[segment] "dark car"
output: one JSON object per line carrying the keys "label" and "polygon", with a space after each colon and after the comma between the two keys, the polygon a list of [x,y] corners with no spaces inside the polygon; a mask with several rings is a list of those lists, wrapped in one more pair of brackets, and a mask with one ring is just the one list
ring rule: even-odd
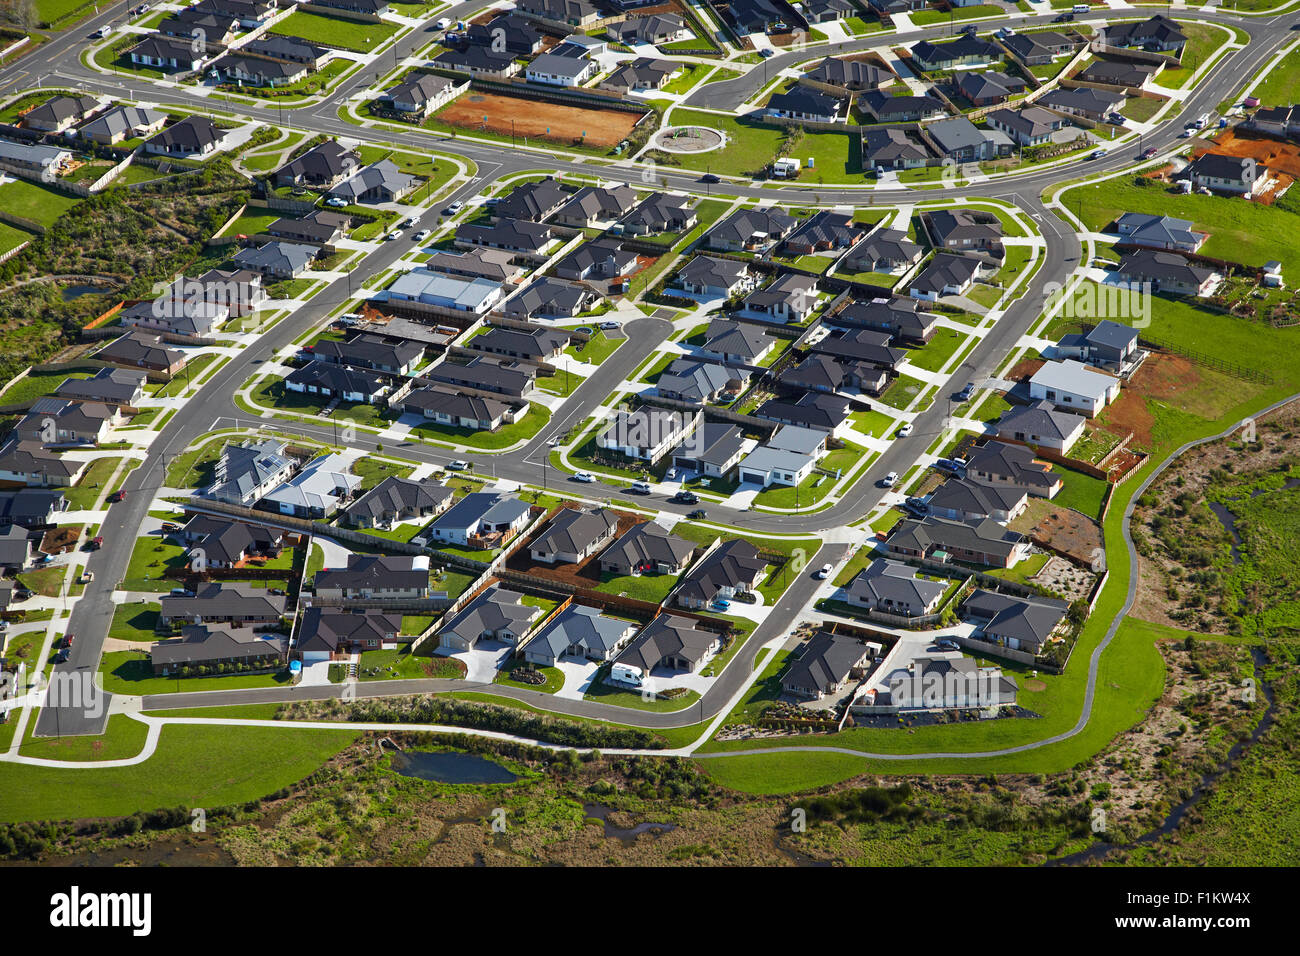
{"label": "dark car", "polygon": [[63,639],[62,646],[65,648],[71,648],[74,642],[75,636],[71,633],[67,633]]}
{"label": "dark car", "polygon": [[55,658],[55,663],[65,663],[69,658],[69,651],[65,648],[58,652]]}
{"label": "dark car", "polygon": [[696,504],[699,500],[698,496],[691,492],[686,490],[682,490],[675,494],[672,499],[674,502],[686,504]]}
{"label": "dark car", "polygon": [[1074,14],[1071,12],[1065,12],[1053,18],[1053,22],[1072,22],[1074,19]]}
{"label": "dark car", "polygon": [[123,490],[119,490],[109,496],[108,501],[113,502],[120,502],[126,499],[127,495],[127,492]]}
{"label": "dark car", "polygon": [[706,519],[707,515],[706,511],[703,509],[697,509],[690,512],[687,516],[689,519],[696,520],[702,520]]}
{"label": "dark car", "polygon": [[701,177],[700,181],[704,183],[716,184],[721,182],[720,176],[711,173],[707,173]]}

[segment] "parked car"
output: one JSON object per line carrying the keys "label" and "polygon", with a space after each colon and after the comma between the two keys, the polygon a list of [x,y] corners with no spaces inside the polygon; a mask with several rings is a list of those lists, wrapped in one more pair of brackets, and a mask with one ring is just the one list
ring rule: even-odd
{"label": "parked car", "polygon": [[705,520],[707,517],[707,512],[703,509],[695,509],[687,515],[688,519],[695,520]]}
{"label": "parked car", "polygon": [[444,210],[444,215],[453,216],[460,212],[464,207],[464,203],[461,201],[455,201],[448,205]]}
{"label": "parked car", "polygon": [[700,181],[709,184],[716,184],[721,182],[720,176],[711,173],[707,173],[701,177]]}
{"label": "parked car", "polygon": [[950,651],[959,651],[961,646],[951,640],[944,639],[936,642],[936,646],[940,649]]}
{"label": "parked car", "polygon": [[467,470],[469,467],[469,463],[462,460],[453,460],[447,464],[447,470],[460,471]]}
{"label": "parked car", "polygon": [[652,491],[652,486],[648,482],[638,480],[631,483],[631,490],[636,493],[650,495]]}
{"label": "parked car", "polygon": [[898,429],[896,433],[898,437],[907,437],[911,435],[913,431],[913,425],[910,423],[906,423]]}
{"label": "parked car", "polygon": [[171,596],[188,597],[192,597],[194,592],[182,587],[172,588],[171,593],[170,591]]}
{"label": "parked car", "polygon": [[403,231],[400,229],[394,229],[385,236],[385,239],[390,241],[399,239],[403,235]]}
{"label": "parked car", "polygon": [[719,598],[714,600],[712,603],[712,607],[718,610],[729,610],[731,601]]}
{"label": "parked car", "polygon": [[963,388],[958,397],[959,401],[967,401],[973,396],[976,386],[974,382],[968,382]]}
{"label": "parked car", "polygon": [[67,661],[70,655],[68,650],[66,648],[59,651],[55,658],[55,663],[63,663]]}
{"label": "parked car", "polygon": [[63,648],[67,649],[72,647],[76,636],[70,632],[64,636],[62,643]]}
{"label": "parked car", "polygon": [[416,233],[413,238],[416,242],[425,242],[432,234],[430,230],[424,229]]}
{"label": "parked car", "polygon": [[100,549],[103,544],[103,536],[96,536],[87,542],[86,549],[92,551]]}
{"label": "parked car", "polygon": [[678,503],[687,504],[696,504],[699,500],[698,496],[692,492],[687,490],[680,490],[673,496],[671,500]]}
{"label": "parked car", "polygon": [[90,583],[94,581],[94,572],[87,570],[81,574],[81,583],[86,584]]}
{"label": "parked car", "polygon": [[769,47],[760,51],[760,55],[764,58],[769,58],[775,55],[775,50]]}
{"label": "parked car", "polygon": [[822,566],[814,575],[817,579],[822,580],[828,578],[833,568],[832,564],[829,563]]}
{"label": "parked car", "polygon": [[607,320],[599,323],[599,328],[603,330],[617,330],[621,327],[619,323],[615,321]]}
{"label": "parked car", "polygon": [[883,487],[889,488],[894,486],[898,480],[899,476],[896,472],[891,471],[880,481]]}
{"label": "parked car", "polygon": [[1089,154],[1089,159],[1094,160],[1098,160],[1104,158],[1106,151],[1103,149],[1096,149]]}
{"label": "parked car", "polygon": [[124,490],[119,490],[108,496],[108,501],[113,503],[124,501],[127,497],[127,492]]}
{"label": "parked car", "polygon": [[1141,155],[1141,159],[1150,159],[1155,157],[1158,153],[1158,147],[1152,146],[1143,151]]}
{"label": "parked car", "polygon": [[331,197],[326,200],[326,205],[332,208],[341,208],[348,205],[347,201],[340,197]]}
{"label": "parked car", "polygon": [[595,476],[590,473],[584,472],[580,472],[573,475],[573,480],[585,483],[591,483],[597,480]]}

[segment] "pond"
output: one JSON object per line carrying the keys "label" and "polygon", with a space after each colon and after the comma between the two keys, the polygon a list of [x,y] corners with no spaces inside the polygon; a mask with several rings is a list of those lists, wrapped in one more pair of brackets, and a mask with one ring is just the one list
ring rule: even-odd
{"label": "pond", "polygon": [[586,817],[597,819],[603,823],[604,837],[621,840],[625,845],[631,845],[640,834],[649,833],[656,837],[677,828],[675,824],[663,822],[642,822],[629,827],[620,827],[609,821],[608,816],[613,812],[612,808],[600,804],[588,803],[583,805]]}
{"label": "pond", "polygon": [[61,296],[64,302],[72,301],[87,295],[99,295],[106,294],[113,290],[108,287],[100,285],[83,284],[67,285],[61,291]]}
{"label": "pond", "polygon": [[[1242,558],[1239,548],[1242,540],[1236,528],[1237,516],[1226,504],[1218,502],[1208,502],[1209,507],[1231,537],[1230,552],[1234,564],[1242,564]],[[1289,478],[1280,489],[1271,489],[1285,491],[1300,487],[1300,478]],[[1270,489],[1257,489],[1251,493],[1249,497],[1253,498],[1265,493]],[[1240,498],[1231,498],[1229,502],[1243,500]]]}
{"label": "pond", "polygon": [[453,784],[490,784],[509,783],[519,779],[516,775],[501,765],[478,755],[451,751],[428,752],[414,751],[410,752],[397,752],[392,755],[392,769],[401,775],[420,779]]}

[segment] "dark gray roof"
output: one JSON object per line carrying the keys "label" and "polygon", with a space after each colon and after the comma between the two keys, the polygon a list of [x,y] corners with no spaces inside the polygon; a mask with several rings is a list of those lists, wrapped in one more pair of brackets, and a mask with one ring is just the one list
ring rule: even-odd
{"label": "dark gray roof", "polygon": [[436,482],[415,480],[390,475],[359,498],[345,509],[347,515],[353,517],[364,515],[374,520],[383,520],[390,516],[440,508],[454,497],[453,489]]}
{"label": "dark gray roof", "polygon": [[797,658],[793,660],[781,678],[781,686],[794,690],[821,691],[828,687],[838,685],[847,679],[852,669],[860,664],[867,653],[866,645],[856,638],[819,631],[806,644]]}
{"label": "dark gray roof", "polygon": [[478,596],[459,612],[440,630],[440,634],[450,633],[471,644],[487,632],[495,633],[506,630],[518,636],[526,630],[529,623],[541,611],[538,607],[521,603],[523,594],[493,585]]}
{"label": "dark gray roof", "polygon": [[346,568],[324,568],[317,572],[315,578],[315,588],[318,593],[326,589],[354,590],[368,587],[394,589],[427,589],[429,580],[428,558],[407,556],[348,554]]}
{"label": "dark gray roof", "polygon": [[661,614],[650,623],[617,658],[617,663],[638,667],[648,674],[666,657],[671,656],[688,660],[695,664],[700,663],[719,639],[718,633],[695,628],[693,620],[670,614]]}
{"label": "dark gray roof", "polygon": [[530,550],[547,553],[574,553],[581,554],[598,542],[612,535],[618,524],[618,516],[602,507],[586,511],[565,508],[552,518],[544,532],[531,542]]}
{"label": "dark gray roof", "polygon": [[684,562],[697,548],[695,543],[672,534],[654,521],[645,521],[633,526],[606,549],[601,560],[610,561],[617,560],[621,563],[633,567],[661,564],[675,567]]}
{"label": "dark gray roof", "polygon": [[742,539],[733,539],[722,544],[708,555],[690,571],[684,579],[678,592],[679,597],[702,602],[710,602],[717,596],[721,587],[734,587],[742,583],[752,582],[766,567],[767,563],[752,544]]}
{"label": "dark gray roof", "polygon": [[557,658],[573,647],[580,647],[586,654],[603,659],[611,654],[634,625],[630,622],[603,615],[596,608],[572,604],[553,619],[530,640],[526,647],[527,653],[534,654],[545,648],[552,658]]}

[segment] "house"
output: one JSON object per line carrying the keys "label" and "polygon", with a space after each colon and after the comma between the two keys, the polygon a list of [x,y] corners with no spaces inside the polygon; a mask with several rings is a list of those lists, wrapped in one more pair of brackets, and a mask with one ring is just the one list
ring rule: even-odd
{"label": "house", "polygon": [[543,532],[530,543],[529,550],[532,560],[552,565],[559,563],[579,564],[598,552],[613,539],[617,532],[618,516],[605,508],[597,508],[587,511],[563,508],[553,517]]}
{"label": "house", "polygon": [[423,120],[440,108],[453,100],[468,88],[468,82],[458,83],[448,78],[429,73],[417,73],[387,91],[378,99],[381,105],[393,111],[418,117]]}
{"label": "house", "polygon": [[341,182],[330,190],[331,197],[340,198],[349,203],[374,203],[397,202],[415,186],[415,178],[404,173],[390,160],[384,159],[368,166]]}
{"label": "house", "polygon": [[799,224],[797,219],[774,207],[742,209],[732,213],[707,232],[702,242],[706,248],[726,252],[743,252],[767,248],[785,238]]}
{"label": "house", "polygon": [[890,128],[867,128],[862,131],[861,150],[863,168],[880,172],[886,170],[903,170],[924,167],[930,162],[932,155],[928,149],[901,129]]}
{"label": "house", "polygon": [[296,517],[316,520],[327,518],[341,502],[350,499],[362,482],[362,477],[349,473],[347,459],[337,454],[320,455],[306,464],[299,472],[265,495],[258,506],[266,510]]}
{"label": "house", "polygon": [[32,548],[28,530],[17,524],[11,524],[4,531],[0,531],[0,568],[11,573],[17,573],[27,570],[33,563]]}
{"label": "house", "polygon": [[637,668],[644,675],[650,675],[657,667],[675,671],[695,672],[718,651],[721,643],[718,633],[697,628],[691,619],[665,613],[658,616],[640,632],[616,659],[616,664]]}
{"label": "house", "polygon": [[680,15],[670,14],[655,14],[625,19],[607,26],[607,35],[611,40],[629,45],[639,44],[660,45],[687,39],[692,35]]}
{"label": "house", "polygon": [[877,693],[871,708],[873,712],[893,712],[927,710],[978,709],[1015,705],[1017,686],[1013,679],[1004,676],[1000,667],[980,667],[975,660],[963,657],[917,656],[888,676],[888,685]]}
{"label": "house", "polygon": [[436,424],[475,431],[495,431],[504,425],[515,422],[528,406],[517,407],[507,403],[445,387],[413,388],[402,401],[403,413],[417,415]]}
{"label": "house", "polygon": [[470,492],[433,521],[422,534],[436,548],[435,542],[487,550],[504,545],[529,523],[530,509],[528,503],[518,498],[495,491]]}
{"label": "house", "polygon": [[1072,78],[1079,81],[1123,88],[1125,90],[1139,90],[1147,88],[1163,67],[1126,62],[1097,59],[1089,63]]}
{"label": "house", "polygon": [[648,57],[639,57],[634,60],[621,64],[599,84],[601,88],[625,94],[633,92],[662,89],[667,83],[682,67],[676,62]]}
{"label": "house", "polygon": [[1057,357],[1074,358],[1091,364],[1122,367],[1137,357],[1139,333],[1137,329],[1105,318],[1088,332],[1063,336],[1056,346]]}
{"label": "house", "polygon": [[552,53],[543,53],[530,62],[525,70],[525,77],[530,82],[548,85],[568,87],[578,86],[596,74],[599,66],[595,61],[581,57],[568,57]]}
{"label": "house", "polygon": [[331,8],[378,17],[389,11],[389,3],[385,0],[313,0],[314,5],[321,7]]}
{"label": "house", "polygon": [[1124,22],[1108,24],[1103,31],[1104,42],[1114,47],[1140,47],[1148,51],[1181,54],[1188,40],[1175,20],[1158,13],[1147,20],[1139,22]]}
{"label": "house", "polygon": [[1041,145],[1051,142],[1053,133],[1066,125],[1067,121],[1052,111],[1034,106],[1018,110],[999,109],[986,114],[985,119],[989,126],[1004,132],[1023,148]]}
{"label": "house", "polygon": [[251,556],[276,557],[281,553],[283,537],[281,533],[264,525],[226,520],[204,515],[195,515],[177,535],[188,544],[189,567],[198,573],[213,568],[237,568]]}
{"label": "house", "polygon": [[611,187],[585,186],[574,193],[552,214],[551,221],[557,224],[581,229],[590,228],[616,220],[636,204],[636,192],[630,186],[615,185]]}
{"label": "house", "polygon": [[1017,406],[1004,411],[995,426],[997,437],[1053,450],[1065,454],[1086,430],[1086,420],[1083,416],[1057,410],[1056,406],[1051,402],[1044,400],[1025,406]]}
{"label": "house", "polygon": [[813,700],[839,694],[850,681],[857,681],[866,676],[872,651],[865,643],[851,636],[818,631],[803,647],[785,670],[780,679],[782,691],[791,696]]}
{"label": "house", "polygon": [[1262,191],[1269,179],[1266,168],[1260,167],[1253,157],[1238,157],[1206,152],[1195,159],[1179,174],[1179,179],[1190,179],[1194,187],[1246,197],[1250,197]]}
{"label": "house", "polygon": [[966,465],[966,481],[977,484],[1014,489],[1036,497],[1050,499],[1064,486],[1061,477],[1035,458],[1033,451],[1024,445],[995,441],[990,441],[972,452]]}
{"label": "house", "polygon": [[889,228],[878,224],[867,236],[846,253],[840,264],[840,271],[853,272],[903,273],[921,260],[924,251],[920,245],[909,239],[906,231]]}
{"label": "house", "polygon": [[823,210],[814,215],[783,241],[782,251],[788,255],[810,255],[847,249],[860,240],[866,233],[850,214],[828,210]]}
{"label": "house", "polygon": [[636,252],[625,247],[614,238],[599,238],[583,243],[554,264],[553,273],[559,278],[578,281],[588,281],[600,279],[621,279],[635,271],[638,257]]}
{"label": "house", "polygon": [[928,95],[901,95],[895,96],[883,90],[872,90],[859,95],[857,102],[858,109],[866,113],[876,123],[907,123],[920,122],[939,118],[947,115],[947,110],[939,100]]}
{"label": "house", "polygon": [[760,445],[738,462],[738,480],[743,483],[754,483],[765,489],[774,485],[797,487],[810,476],[817,460],[811,455]]}
{"label": "house", "polygon": [[712,403],[724,394],[734,394],[739,392],[748,378],[748,372],[714,362],[688,358],[677,358],[660,375],[655,385],[658,396],[701,406]]}
{"label": "house", "polygon": [[539,52],[543,46],[543,36],[528,18],[517,14],[501,14],[484,23],[470,23],[464,35],[469,43],[490,48],[496,52],[505,52],[517,57],[528,57]]}
{"label": "house", "polygon": [[506,52],[497,52],[486,46],[470,45],[461,50],[453,49],[444,51],[431,61],[431,65],[441,68],[458,70],[464,72],[501,79],[516,75],[522,67],[512,55]]}
{"label": "house", "polygon": [[918,617],[932,614],[937,611],[949,586],[949,581],[921,577],[913,567],[887,559],[874,559],[868,567],[854,577],[845,591],[845,601],[853,606],[903,617]]}
{"label": "house", "polygon": [[34,487],[70,487],[78,481],[89,463],[69,459],[46,449],[38,442],[23,441],[11,435],[0,447],[0,481],[8,485],[18,484]]}
{"label": "house", "polygon": [[847,360],[866,363],[882,368],[894,370],[907,359],[907,351],[891,346],[892,337],[889,333],[860,328],[836,329],[812,344],[811,351],[815,354],[824,354],[837,360]]}
{"label": "house", "polygon": [[344,658],[370,650],[396,649],[400,638],[402,618],[400,614],[386,614],[368,610],[360,614],[314,606],[306,608],[299,628],[296,647],[305,664]]}
{"label": "house", "polygon": [[1090,418],[1097,414],[1119,395],[1120,382],[1117,378],[1095,370],[1073,359],[1061,361],[1049,361],[1033,374],[1029,380],[1031,398],[1036,401],[1041,400],[1050,401],[1058,407],[1068,411],[1076,410]]}
{"label": "house", "polygon": [[1009,138],[995,129],[983,129],[976,127],[967,117],[959,116],[937,121],[926,126],[925,132],[943,157],[958,164],[990,160],[1009,154],[1012,148]]}
{"label": "house", "polygon": [[285,635],[272,632],[259,632],[250,627],[214,627],[203,625],[192,625],[182,628],[181,636],[156,642],[150,646],[149,655],[154,676],[167,676],[201,668],[219,669],[224,665],[233,666],[246,673],[280,669],[286,660],[289,640]]}
{"label": "house", "polygon": [[910,558],[946,561],[953,559],[968,563],[1008,568],[1024,557],[1028,549],[1028,539],[1022,534],[1009,530],[991,518],[968,522],[932,516],[919,519],[903,519],[890,532],[886,544],[888,551]]}
{"label": "house", "polygon": [[122,422],[119,406],[91,402],[73,401],[55,397],[41,397],[32,402],[28,413],[14,427],[14,432],[24,441],[40,442],[47,445],[96,445],[107,439],[113,428]]}
{"label": "house", "polygon": [[[825,321],[829,323],[886,332],[892,337],[922,346],[932,338],[939,317],[933,313],[919,311],[915,299],[899,296],[875,297],[869,301],[855,300]],[[863,248],[870,250],[871,237],[854,249],[854,255],[865,255]],[[865,259],[856,260],[865,263]]]}
{"label": "house", "polygon": [[796,85],[788,91],[771,95],[766,108],[771,117],[823,123],[836,123],[845,102],[836,97],[800,85]]}
{"label": "house", "polygon": [[543,613],[540,607],[523,603],[523,594],[493,585],[479,595],[442,627],[439,633],[440,647],[460,652],[473,650],[481,641],[491,641],[514,645],[526,636],[534,619]]}
{"label": "house", "polygon": [[524,274],[524,268],[514,262],[514,256],[507,251],[480,247],[475,247],[466,251],[457,253],[440,250],[431,254],[424,264],[424,268],[431,272],[489,280],[498,284],[512,282]]}
{"label": "house", "polygon": [[687,437],[700,422],[702,414],[668,410],[646,405],[633,411],[619,410],[605,427],[596,436],[597,447],[619,453],[626,457],[655,463]]}
{"label": "house", "polygon": [[750,293],[743,301],[743,310],[747,313],[765,320],[779,323],[804,322],[816,308],[818,298],[815,277],[794,273],[783,274],[765,287]]}
{"label": "house", "polygon": [[507,195],[496,202],[491,208],[493,216],[498,219],[518,220],[534,224],[541,222],[570,200],[574,194],[562,188],[554,178],[547,177],[537,181],[525,183],[516,187]]}
{"label": "house", "polygon": [[859,12],[858,8],[847,0],[804,0],[793,5],[808,24],[832,22],[858,16]]}
{"label": "house", "polygon": [[194,337],[207,336],[230,317],[229,308],[224,305],[205,301],[202,296],[185,296],[176,286],[184,287],[187,283],[183,279],[156,300],[140,302],[122,309],[119,315],[122,326],[129,328],[140,328],[177,335],[186,335]]}
{"label": "house", "polygon": [[200,70],[206,59],[206,51],[196,51],[192,42],[159,34],[147,36],[126,53],[133,65],[148,67],[169,71],[190,72]]}
{"label": "house", "polygon": [[19,525],[28,529],[52,527],[55,523],[58,515],[68,510],[68,503],[62,491],[31,488],[0,492],[0,530],[13,525]]}
{"label": "house", "polygon": [[444,360],[424,373],[424,377],[435,382],[504,395],[518,399],[530,393],[534,389],[536,378],[536,367],[516,360],[505,361],[485,356],[476,356],[463,365]]}
{"label": "house", "polygon": [[429,596],[429,557],[425,555],[408,556],[348,554],[346,568],[323,568],[315,573],[314,590],[318,598],[338,600],[373,600],[378,599],[405,600],[422,599]]}
{"label": "house", "polygon": [[963,602],[961,610],[964,617],[978,623],[975,639],[1037,655],[1057,632],[1065,618],[1068,607],[1064,602],[1043,598],[1022,598],[977,588]]}
{"label": "house", "polygon": [[951,478],[929,495],[927,502],[928,513],[938,517],[967,522],[990,518],[1002,523],[1009,523],[1024,510],[1028,503],[1026,492],[1006,485],[988,485],[955,478]]}
{"label": "house", "polygon": [[344,509],[342,521],[351,527],[387,529],[402,521],[413,518],[436,517],[451,507],[454,497],[453,489],[436,482],[389,476]]}
{"label": "house", "polygon": [[782,424],[798,426],[836,434],[848,419],[849,400],[833,395],[807,392],[795,401],[772,399],[763,403],[752,415]]}
{"label": "house", "polygon": [[727,15],[739,34],[743,36],[752,33],[760,34],[781,32],[788,28],[793,18],[788,8],[774,0],[730,0],[727,4]]}
{"label": "house", "polygon": [[168,115],[160,111],[148,108],[121,106],[110,110],[79,127],[78,135],[101,145],[114,145],[124,140],[154,133],[163,128]]}
{"label": "house", "polygon": [[1125,96],[1121,93],[1084,87],[1072,89],[1054,89],[1035,100],[1038,105],[1098,122],[1104,121],[1110,114],[1118,112],[1124,106]]}
{"label": "house", "polygon": [[970,35],[964,35],[954,40],[939,43],[924,41],[915,44],[910,51],[912,60],[918,64],[922,71],[945,71],[994,62],[1001,59],[1001,52],[995,43]]}
{"label": "house", "polygon": [[134,407],[143,397],[147,377],[144,373],[115,368],[102,368],[89,378],[68,378],[58,386],[52,394],[56,397],[69,400],[98,402],[108,405]]}
{"label": "house", "polygon": [[100,108],[99,100],[92,96],[75,96],[57,95],[21,115],[21,124],[24,128],[49,133],[62,132],[90,117]]}
{"label": "house", "polygon": [[346,237],[351,221],[351,217],[323,210],[317,210],[299,219],[285,218],[277,219],[265,228],[265,233],[276,238],[292,240],[319,246],[332,245]]}
{"label": "house", "polygon": [[286,455],[286,443],[272,439],[260,442],[226,443],[214,467],[212,483],[200,495],[248,507],[288,479],[296,466],[296,461]]}
{"label": "house", "polygon": [[262,26],[279,12],[277,0],[201,0],[189,7],[189,11],[232,17],[245,29],[254,30]]}
{"label": "house", "polygon": [[309,43],[298,38],[271,34],[263,35],[243,45],[240,49],[244,52],[274,59],[305,64],[310,70],[319,70],[332,55],[330,48]]}
{"label": "house", "polygon": [[1013,96],[1024,93],[1027,85],[1023,79],[998,71],[965,71],[956,82],[956,89],[975,107],[984,107],[1006,102]]}
{"label": "house", "polygon": [[742,539],[732,539],[723,543],[703,557],[688,573],[673,596],[679,606],[694,609],[705,609],[717,600],[728,600],[755,590],[766,572],[768,562],[751,543]]}
{"label": "house", "polygon": [[1194,230],[1192,222],[1163,215],[1153,215],[1131,212],[1122,214],[1116,221],[1116,230],[1122,241],[1136,245],[1176,252],[1195,253],[1209,237],[1208,233]]}
{"label": "house", "polygon": [[200,116],[189,116],[164,129],[144,143],[144,151],[151,154],[189,158],[206,158],[217,151],[226,133],[207,118]]}
{"label": "house", "polygon": [[388,298],[394,301],[410,301],[474,315],[483,315],[495,307],[505,296],[500,282],[495,279],[447,275],[426,266],[400,274],[387,288]]}
{"label": "house", "polygon": [[753,287],[756,281],[745,262],[708,256],[695,256],[677,273],[677,285],[686,293],[704,298],[728,298],[747,291]]}
{"label": "house", "polygon": [[510,357],[540,362],[553,360],[559,357],[570,342],[570,335],[562,329],[538,328],[528,331],[500,326],[490,326],[484,333],[475,336],[466,343],[467,348]]}
{"label": "house", "polygon": [[327,140],[287,163],[275,172],[273,179],[277,186],[306,186],[322,189],[331,189],[361,166],[359,154],[340,145],[337,141]]}
{"label": "house", "polygon": [[634,623],[602,614],[595,608],[574,604],[570,604],[532,637],[522,649],[522,655],[526,661],[541,666],[554,666],[562,660],[585,660],[606,661],[612,659],[625,647],[637,630]]}
{"label": "house", "polygon": [[232,262],[239,268],[259,273],[269,279],[289,279],[298,277],[309,269],[320,251],[317,247],[286,241],[273,241],[258,247],[251,246],[243,248],[232,257]]}
{"label": "house", "polygon": [[1056,31],[1041,31],[1037,32],[1021,32],[999,40],[1002,46],[1027,66],[1048,65],[1056,58],[1073,52],[1079,42]]}
{"label": "house", "polygon": [[185,353],[164,346],[159,336],[133,331],[114,340],[94,354],[94,359],[114,365],[139,368],[164,373],[171,376],[179,372],[185,364]]}
{"label": "house", "polygon": [[853,91],[871,91],[893,82],[896,78],[896,74],[888,68],[874,62],[826,57],[804,74],[807,79]]}
{"label": "house", "polygon": [[158,23],[157,28],[158,32],[167,36],[198,41],[197,45],[219,49],[229,46],[237,36],[239,24],[237,19],[227,14],[223,15],[192,8],[183,8]]}
{"label": "house", "polygon": [[684,442],[671,451],[671,460],[674,467],[709,477],[725,478],[738,463],[744,452],[745,442],[743,434],[738,426],[722,423],[706,423],[701,424]]}
{"label": "house", "polygon": [[213,268],[195,279],[177,280],[176,286],[178,293],[226,308],[232,317],[244,316],[256,311],[269,298],[263,283],[263,278],[259,273],[249,270],[226,270]]}
{"label": "house", "polygon": [[591,27],[601,18],[599,12],[586,0],[516,0],[515,7],[517,11],[543,19],[565,24],[575,27]]}
{"label": "house", "polygon": [[374,404],[389,390],[387,381],[366,371],[349,366],[324,362],[310,362],[293,370],[284,380],[286,390],[303,394],[317,395],[332,400],[353,403]]}
{"label": "house", "polygon": [[649,573],[678,575],[686,569],[697,548],[695,543],[671,533],[653,521],[643,521],[630,528],[600,555],[600,571],[621,576],[636,576]]}
{"label": "house", "polygon": [[795,389],[833,393],[838,391],[846,385],[846,370],[830,355],[810,354],[796,366],[782,371],[779,377],[780,383]]}
{"label": "house", "polygon": [[1143,249],[1125,254],[1121,259],[1116,272],[1118,277],[1132,283],[1150,283],[1153,291],[1202,297],[1211,295],[1222,280],[1222,276],[1210,268],[1194,264],[1177,253]]}
{"label": "house", "polygon": [[322,338],[307,350],[313,360],[364,368],[392,375],[410,375],[424,357],[424,346],[421,342],[382,336],[374,333],[364,332],[345,342]]}
{"label": "house", "polygon": [[704,340],[697,350],[700,355],[711,357],[728,364],[756,366],[775,346],[776,340],[761,328],[751,323],[722,318],[716,318],[711,321],[704,334]]}
{"label": "house", "polygon": [[648,196],[619,220],[624,232],[634,236],[655,235],[672,232],[683,232],[694,227],[697,221],[696,211],[683,197],[654,193]]}
{"label": "house", "polygon": [[923,218],[931,238],[938,247],[963,251],[996,251],[1001,258],[1003,231],[1000,220],[991,213],[960,209],[942,209],[923,214]]}
{"label": "house", "polygon": [[211,69],[217,71],[225,82],[233,82],[241,86],[246,84],[258,87],[277,88],[288,86],[298,82],[306,77],[308,69],[305,64],[251,56],[229,55],[220,59]]}
{"label": "house", "polygon": [[475,246],[481,246],[540,256],[553,240],[551,229],[546,225],[530,221],[510,219],[503,219],[491,225],[473,225],[463,224],[457,227],[455,238],[456,245],[463,248]]}
{"label": "house", "polygon": [[286,612],[288,597],[270,593],[269,589],[256,587],[250,584],[227,584],[212,582],[198,586],[193,596],[164,595],[160,600],[159,623],[164,626],[180,621],[197,625],[210,624],[279,625]]}
{"label": "house", "polygon": [[947,295],[963,295],[986,270],[980,259],[965,254],[937,253],[919,274],[910,281],[909,293],[913,298],[933,302]]}
{"label": "house", "polygon": [[539,316],[566,318],[573,318],[593,308],[600,299],[600,295],[584,285],[543,276],[533,280],[526,286],[510,298],[505,307],[508,315],[515,318],[529,318]]}

